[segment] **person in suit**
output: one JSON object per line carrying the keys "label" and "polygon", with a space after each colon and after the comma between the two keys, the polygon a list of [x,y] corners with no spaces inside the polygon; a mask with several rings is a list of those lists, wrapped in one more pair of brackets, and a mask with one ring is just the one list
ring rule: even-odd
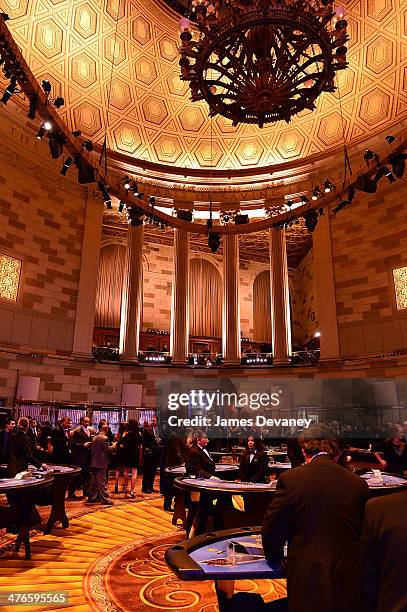
{"label": "person in suit", "polygon": [[282,562],[284,545],[288,540],[287,571],[287,587],[289,612],[356,612],[359,606],[358,595],[358,566],[364,510],[369,494],[367,483],[358,476],[345,469],[336,462],[341,454],[338,442],[329,438],[329,433],[315,426],[307,430],[308,437],[300,440],[306,464],[286,471],[279,479],[275,496],[269,507],[263,523],[262,541],[266,558],[273,563]]}
{"label": "person in suit", "polygon": [[168,475],[165,471],[165,468],[170,468],[179,466],[184,464],[185,458],[186,447],[184,439],[179,433],[178,431],[171,431],[167,437],[164,449],[163,468],[160,473],[160,483],[161,491],[164,496],[164,503],[163,507],[165,511],[172,512],[172,503],[175,493],[172,481],[173,479],[168,477]]}
{"label": "person in suit", "polygon": [[15,430],[16,425],[15,420],[9,417],[6,421],[4,428],[0,432],[0,464],[5,464],[8,462],[9,454],[9,448],[10,438],[12,434]]}
{"label": "person in suit", "polygon": [[407,566],[407,528],[406,521],[407,491],[400,492],[372,499],[367,503],[361,541],[361,612],[402,612],[407,610],[406,570]]}
{"label": "person in suit", "polygon": [[215,474],[216,467],[214,462],[206,448],[209,441],[205,431],[197,431],[194,436],[192,446],[187,450],[186,459],[186,474],[189,476],[193,476],[201,478],[209,478]]}
{"label": "person in suit", "polygon": [[[216,465],[206,448],[209,441],[207,435],[204,431],[197,431],[194,435],[192,444],[186,453],[186,475],[201,478],[215,478]],[[186,530],[187,536],[190,532],[195,521],[196,523],[195,535],[205,533],[209,516],[213,514],[214,510],[213,501],[213,496],[205,493],[199,493],[199,501],[194,498],[194,494],[191,495],[191,501],[186,524]]]}
{"label": "person in suit", "polygon": [[160,452],[160,445],[161,441],[158,436],[155,417],[153,417],[151,423],[145,422],[144,427],[142,444],[143,454],[143,469],[142,492],[147,493],[157,492],[154,488],[154,482],[159,462]]}
{"label": "person in suit", "polygon": [[86,498],[89,493],[89,474],[90,450],[92,438],[96,432],[90,426],[90,418],[87,416],[82,416],[80,420],[80,426],[74,430],[71,439],[72,461],[73,464],[81,468],[81,472],[74,486],[82,485],[83,494]]}
{"label": "person in suit", "polygon": [[18,421],[17,426],[17,431],[11,434],[9,442],[9,453],[7,466],[7,470],[9,477],[14,478],[19,473],[28,469],[29,464],[31,464],[38,468],[46,469],[47,467],[36,455],[35,447],[28,433],[29,425],[29,419],[25,417],[21,417]]}
{"label": "person in suit", "polygon": [[260,483],[264,483],[268,482],[268,466],[269,460],[262,441],[258,438],[254,438],[254,436],[249,436],[247,439],[245,451],[241,455],[239,463],[239,477],[242,482]]}
{"label": "person in suit", "polygon": [[90,472],[91,476],[89,497],[87,503],[91,504],[99,501],[104,505],[113,505],[113,501],[110,500],[107,485],[107,481],[106,472],[108,467],[109,455],[109,450],[113,449],[109,446],[107,434],[109,429],[107,424],[100,424],[98,434],[94,436],[91,442]]}
{"label": "person in suit", "polygon": [[63,416],[55,428],[52,432],[52,443],[51,461],[58,464],[71,464],[72,459],[71,446],[70,433],[72,422],[70,418],[66,416]]}
{"label": "person in suit", "polygon": [[35,447],[37,447],[40,430],[37,419],[35,418],[30,418],[29,421],[29,428],[27,433],[32,440]]}

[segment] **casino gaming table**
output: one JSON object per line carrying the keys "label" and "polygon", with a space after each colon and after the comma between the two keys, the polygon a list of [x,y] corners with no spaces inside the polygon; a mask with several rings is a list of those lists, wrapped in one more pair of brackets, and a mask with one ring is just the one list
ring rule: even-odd
{"label": "casino gaming table", "polygon": [[287,461],[278,461],[270,462],[268,466],[270,471],[271,472],[280,473],[292,467],[291,463],[288,459]]}
{"label": "casino gaming table", "polygon": [[51,464],[47,463],[47,471],[38,471],[34,466],[30,465],[28,469],[32,470],[34,476],[47,474],[53,477],[51,489],[51,499],[49,500],[39,498],[36,502],[37,505],[51,505],[51,511],[44,530],[44,534],[50,534],[54,525],[57,521],[61,522],[63,528],[69,527],[69,521],[66,513],[65,504],[65,496],[70,482],[72,478],[77,476],[82,469],[76,466]]}
{"label": "casino gaming table", "polygon": [[[27,518],[30,513],[29,509],[33,504],[33,495],[40,489],[47,487],[52,486],[54,478],[51,474],[43,472],[28,478],[19,480],[15,478],[8,478],[0,479],[0,494],[4,494],[8,496],[10,506],[0,508],[0,528],[9,528],[15,524],[17,528],[17,537],[15,543],[15,550],[18,551],[22,542],[24,544],[25,552],[25,559],[31,559],[30,550],[29,532],[30,526],[27,522]],[[19,519],[17,509],[24,509],[25,511]]]}
{"label": "casino gaming table", "polygon": [[[245,527],[245,528],[225,530],[208,533],[187,540],[167,549],[165,556],[166,562],[173,572],[183,581],[263,579],[275,579],[284,577],[283,568],[279,565],[271,565],[265,560],[261,541],[261,527]],[[235,551],[234,559],[229,557],[227,550],[231,541],[234,545]]]}
{"label": "casino gaming table", "polygon": [[[174,511],[172,521],[173,526],[177,524],[178,519],[180,518],[185,529],[186,520],[185,497],[183,492],[177,489],[175,495],[175,500]],[[238,473],[239,466],[234,464],[226,464],[216,463],[216,473],[219,478],[229,478]],[[173,485],[175,477],[183,477],[186,471],[185,465],[184,465],[174,467],[165,469],[166,475],[167,473],[171,480],[171,485]]]}
{"label": "casino gaming table", "polygon": [[[220,523],[224,528],[232,528],[258,524],[262,523],[265,512],[271,500],[275,493],[277,481],[272,481],[269,483],[238,483],[234,481],[223,481],[206,478],[201,479],[188,477],[177,477],[174,481],[174,487],[184,491],[195,492],[199,492],[201,495],[199,503],[207,503],[209,499],[218,499],[217,512]],[[231,503],[228,506],[228,500],[222,499],[228,497],[231,499],[233,495],[239,495],[243,496],[245,507],[245,512],[235,509]],[[198,521],[198,531],[206,530],[202,524]]]}
{"label": "casino gaming table", "polygon": [[375,497],[393,493],[398,491],[407,487],[407,478],[397,475],[384,472],[381,473],[382,478],[382,482],[376,480],[372,472],[369,471],[359,476],[368,482],[367,483],[369,487],[371,497]]}

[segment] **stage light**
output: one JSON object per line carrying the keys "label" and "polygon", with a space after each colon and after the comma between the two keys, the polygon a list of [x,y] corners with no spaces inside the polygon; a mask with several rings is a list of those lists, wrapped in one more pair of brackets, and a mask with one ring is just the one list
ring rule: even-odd
{"label": "stage light", "polygon": [[47,80],[45,79],[41,81],[41,85],[44,92],[45,92],[48,96],[51,91],[51,83]]}
{"label": "stage light", "polygon": [[124,181],[123,185],[125,190],[130,190],[131,186],[131,182],[129,177],[127,175],[124,179]]}
{"label": "stage light", "polygon": [[389,135],[385,137],[386,142],[389,144],[393,143],[396,139],[396,137],[392,135]]}
{"label": "stage light", "polygon": [[105,203],[107,208],[110,209],[112,208],[111,198],[106,186],[102,180],[98,180],[98,187],[102,195],[104,203]]}
{"label": "stage light", "polygon": [[375,193],[377,190],[377,184],[375,181],[364,175],[360,175],[357,179],[355,183],[355,188],[360,191],[367,193]]}
{"label": "stage light", "polygon": [[17,87],[17,80],[13,75],[10,80],[10,82],[3,94],[2,99],[1,97],[1,102],[6,105],[9,100],[15,92],[15,91]]}
{"label": "stage light", "polygon": [[219,233],[214,232],[210,231],[208,237],[208,245],[211,250],[212,253],[216,253],[220,247],[221,239],[221,237]]}
{"label": "stage light", "polygon": [[54,101],[53,103],[55,107],[56,108],[58,109],[65,105],[64,98],[62,97],[57,97]]}
{"label": "stage light", "polygon": [[369,150],[365,150],[364,155],[363,157],[366,162],[369,163],[369,161],[376,160],[374,161],[378,162],[378,155],[372,151],[368,149]]}
{"label": "stage light", "polygon": [[48,143],[52,158],[57,160],[63,153],[63,145],[67,143],[64,135],[57,131],[50,131],[48,135]]}
{"label": "stage light", "polygon": [[321,194],[320,188],[319,187],[315,187],[312,192],[312,200],[317,200],[318,198]]}
{"label": "stage light", "polygon": [[314,338],[319,338],[321,335],[322,334],[318,331],[316,331],[314,335],[316,337]]}
{"label": "stage light", "polygon": [[315,229],[317,225],[318,221],[318,215],[315,211],[311,211],[306,214],[304,218],[305,220],[305,227],[309,230],[307,231],[313,232]]}
{"label": "stage light", "polygon": [[290,201],[289,199],[286,203],[288,207],[292,207],[294,205],[294,201],[290,199]]}
{"label": "stage light", "polygon": [[325,193],[329,193],[331,190],[333,186],[331,182],[327,179],[324,182],[323,187],[324,185],[324,191]]}
{"label": "stage light", "polygon": [[388,161],[392,167],[392,171],[395,176],[400,179],[403,177],[405,169],[405,160],[407,159],[407,155],[403,153],[398,152],[394,152],[389,156]]}
{"label": "stage light", "polygon": [[85,140],[82,145],[85,150],[89,152],[92,152],[93,150],[93,145],[91,141],[89,140]]}
{"label": "stage light", "polygon": [[390,184],[395,182],[396,180],[392,173],[392,171],[387,167],[383,167],[382,170],[384,175],[388,180]]}
{"label": "stage light", "polygon": [[43,124],[43,126],[44,130],[49,131],[51,130],[53,126],[52,126],[51,122],[47,121],[46,120]]}
{"label": "stage light", "polygon": [[63,165],[60,174],[61,172],[61,175],[65,176],[69,169],[73,160],[72,159],[71,157],[68,157],[65,161]]}
{"label": "stage light", "polygon": [[74,137],[78,137],[81,136],[81,132],[80,130],[76,130],[72,132],[72,134]]}
{"label": "stage light", "polygon": [[30,119],[34,120],[36,116],[36,114],[38,107],[38,98],[37,94],[33,94],[29,96],[29,110],[27,116]]}
{"label": "stage light", "polygon": [[156,202],[154,196],[149,196],[148,200],[148,204],[149,203],[151,207],[154,207]]}

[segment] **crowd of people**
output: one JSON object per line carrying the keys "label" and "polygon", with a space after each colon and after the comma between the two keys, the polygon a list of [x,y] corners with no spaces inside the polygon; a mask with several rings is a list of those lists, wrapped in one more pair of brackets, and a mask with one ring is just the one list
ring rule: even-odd
{"label": "crowd of people", "polygon": [[[105,419],[101,420],[96,428],[92,427],[89,416],[82,416],[78,427],[72,429],[72,420],[64,415],[53,428],[48,421],[40,425],[35,418],[22,417],[17,421],[9,417],[0,433],[0,474],[11,477],[27,469],[30,464],[38,468],[46,468],[48,464],[62,464],[81,468],[78,477],[71,480],[67,497],[71,500],[87,498],[87,503],[101,503],[108,506],[114,503],[109,496],[108,485],[109,470],[114,470],[115,476],[114,493],[122,493],[133,498],[138,474],[142,471],[142,492],[146,494],[155,492],[154,483],[161,452],[161,441],[157,432],[157,425],[155,417],[149,422],[144,422],[142,429],[136,421],[121,423],[118,432],[114,435]],[[119,484],[122,476],[124,485]],[[82,491],[82,495],[77,495],[78,491]]]}

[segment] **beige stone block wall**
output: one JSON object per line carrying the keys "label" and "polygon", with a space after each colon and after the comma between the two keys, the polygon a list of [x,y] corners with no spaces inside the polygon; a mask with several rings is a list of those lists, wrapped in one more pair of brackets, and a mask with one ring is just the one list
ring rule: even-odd
{"label": "beige stone block wall", "polygon": [[342,211],[331,221],[331,232],[340,350],[342,355],[375,354],[385,352],[394,352],[407,349],[407,310],[397,311],[395,305],[392,269],[407,265],[407,223],[406,208],[407,184],[405,178],[391,185],[384,179],[380,180],[377,193],[370,195],[358,192],[353,204]]}
{"label": "beige stone block wall", "polygon": [[15,346],[31,346],[49,351],[70,352],[72,348],[73,331],[75,319],[80,268],[85,204],[85,190],[77,184],[74,169],[70,169],[72,175],[65,178],[59,174],[63,159],[57,160],[51,159],[47,143],[40,141],[17,120],[10,121],[10,112],[1,104],[0,118],[0,252],[19,258],[23,261],[23,265],[18,302],[0,301],[0,343]]}

